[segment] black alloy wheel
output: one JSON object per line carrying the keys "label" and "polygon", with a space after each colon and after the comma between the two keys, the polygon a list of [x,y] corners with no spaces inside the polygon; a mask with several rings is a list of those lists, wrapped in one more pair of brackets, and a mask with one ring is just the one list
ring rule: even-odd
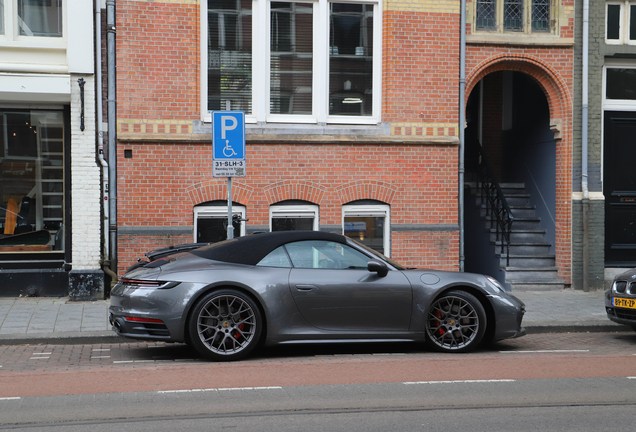
{"label": "black alloy wheel", "polygon": [[426,315],[426,334],[427,340],[432,347],[441,352],[466,352],[473,351],[480,343],[484,335],[487,323],[485,310],[479,300],[470,293],[458,290],[448,292],[433,302]]}
{"label": "black alloy wheel", "polygon": [[197,302],[189,319],[187,326],[190,341],[192,345],[199,353],[208,358],[219,361],[237,360],[245,357],[254,349],[258,342],[262,331],[262,318],[258,307],[252,298],[240,291],[232,289],[222,289],[208,294]]}

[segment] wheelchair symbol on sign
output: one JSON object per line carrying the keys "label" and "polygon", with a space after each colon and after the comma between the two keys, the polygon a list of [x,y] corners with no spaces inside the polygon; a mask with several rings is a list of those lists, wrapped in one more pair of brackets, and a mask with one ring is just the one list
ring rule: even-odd
{"label": "wheelchair symbol on sign", "polygon": [[226,144],[224,148],[223,147],[223,152],[224,156],[228,158],[233,156],[237,155],[237,154],[231,146],[230,147],[229,140],[226,140]]}

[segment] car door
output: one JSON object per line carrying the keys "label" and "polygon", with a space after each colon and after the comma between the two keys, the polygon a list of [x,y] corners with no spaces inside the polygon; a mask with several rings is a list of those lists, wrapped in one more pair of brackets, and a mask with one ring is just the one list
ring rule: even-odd
{"label": "car door", "polygon": [[293,265],[289,278],[289,282],[292,295],[301,314],[312,326],[326,330],[359,331],[407,331],[409,327],[412,298],[411,284],[401,271],[393,270],[383,277],[373,272],[369,272],[366,267],[370,257],[345,244],[315,240],[290,243],[285,246]]}

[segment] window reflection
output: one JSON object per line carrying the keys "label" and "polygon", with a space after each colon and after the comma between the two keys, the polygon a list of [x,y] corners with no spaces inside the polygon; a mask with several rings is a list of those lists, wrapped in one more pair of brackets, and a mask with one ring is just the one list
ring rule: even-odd
{"label": "window reflection", "polygon": [[208,110],[226,110],[228,102],[231,110],[241,110],[250,115],[252,110],[252,0],[208,0]]}
{"label": "window reflection", "polygon": [[343,115],[370,116],[372,112],[373,26],[373,5],[337,3],[330,3],[329,91],[330,91],[329,110],[329,115]]}
{"label": "window reflection", "polygon": [[270,113],[275,114],[312,114],[313,27],[313,8],[311,4],[299,3],[271,2],[271,25],[270,44],[271,49],[270,70]]}
{"label": "window reflection", "polygon": [[18,0],[17,4],[18,8],[18,20],[19,34],[25,36],[62,37],[62,0]]}

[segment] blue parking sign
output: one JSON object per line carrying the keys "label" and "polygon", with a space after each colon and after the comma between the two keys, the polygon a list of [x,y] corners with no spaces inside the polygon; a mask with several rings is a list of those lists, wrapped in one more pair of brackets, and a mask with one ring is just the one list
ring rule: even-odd
{"label": "blue parking sign", "polygon": [[212,111],[212,133],[213,155],[213,177],[242,177],[246,176],[245,145],[245,113],[241,111]]}

